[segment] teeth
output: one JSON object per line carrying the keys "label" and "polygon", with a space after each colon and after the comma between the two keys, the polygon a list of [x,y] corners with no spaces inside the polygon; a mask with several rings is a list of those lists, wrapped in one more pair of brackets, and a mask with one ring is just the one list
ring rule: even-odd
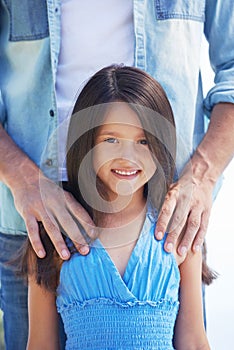
{"label": "teeth", "polygon": [[131,171],[126,171],[118,170],[114,170],[114,172],[120,175],[126,176],[135,175],[137,172],[137,170]]}

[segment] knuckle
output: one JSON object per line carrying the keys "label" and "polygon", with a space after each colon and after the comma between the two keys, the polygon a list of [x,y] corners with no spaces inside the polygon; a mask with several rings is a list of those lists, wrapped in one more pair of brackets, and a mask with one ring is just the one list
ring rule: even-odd
{"label": "knuckle", "polygon": [[26,224],[27,231],[28,233],[31,237],[35,237],[36,236],[38,232],[37,233],[38,229],[38,226],[36,229],[36,226],[34,224],[30,223],[28,224]]}
{"label": "knuckle", "polygon": [[192,242],[196,236],[196,234],[195,230],[190,230],[187,228],[185,232],[184,231],[182,241],[186,246],[190,246]]}
{"label": "knuckle", "polygon": [[71,209],[72,213],[79,218],[84,216],[85,214],[86,213],[84,209],[79,203],[74,201],[74,198],[71,198],[71,199],[67,201],[67,206],[68,204],[69,209]]}
{"label": "knuckle", "polygon": [[48,234],[49,233],[56,233],[60,232],[57,226],[50,220],[45,220],[44,219],[43,224]]}
{"label": "knuckle", "polygon": [[74,244],[77,249],[78,250],[85,245],[87,245],[87,243],[83,237],[81,235],[80,237],[72,240]]}
{"label": "knuckle", "polygon": [[165,203],[169,203],[172,199],[174,196],[175,191],[173,190],[171,190],[166,194],[165,199]]}
{"label": "knuckle", "polygon": [[163,216],[167,216],[170,215],[171,212],[170,207],[169,205],[165,205],[162,207],[162,211],[161,211]]}
{"label": "knuckle", "polygon": [[23,217],[26,218],[27,218],[27,217],[30,213],[30,209],[28,205],[24,205],[21,209],[20,211]]}
{"label": "knuckle", "polygon": [[169,202],[171,198],[171,191],[169,191],[166,195],[164,200],[165,202]]}
{"label": "knuckle", "polygon": [[78,249],[84,245],[87,244],[83,238],[81,237],[78,239],[74,239],[73,242],[77,249]]}
{"label": "knuckle", "polygon": [[31,234],[29,235],[33,236],[37,235],[39,230],[38,227],[38,223],[34,217],[26,217],[25,222],[26,227],[28,234]]}
{"label": "knuckle", "polygon": [[72,194],[70,192],[64,191],[64,196],[66,201],[69,203],[74,200],[74,198]]}
{"label": "knuckle", "polygon": [[175,226],[178,226],[181,222],[182,220],[180,216],[178,215],[174,215],[173,220]]}
{"label": "knuckle", "polygon": [[208,227],[208,224],[204,223],[201,223],[200,228],[199,230],[201,235],[204,236],[207,231]]}
{"label": "knuckle", "polygon": [[173,229],[175,230],[169,232],[169,235],[170,241],[174,241],[172,242],[176,241],[179,234],[177,230]]}
{"label": "knuckle", "polygon": [[191,246],[192,240],[192,236],[189,236],[185,235],[182,241],[183,245],[187,247]]}
{"label": "knuckle", "polygon": [[180,186],[177,184],[172,184],[169,188],[168,195],[170,199],[172,196],[178,196],[178,195],[180,191]]}
{"label": "knuckle", "polygon": [[33,234],[28,233],[28,237],[35,251],[40,245],[40,240],[38,236],[39,235]]}
{"label": "knuckle", "polygon": [[194,230],[198,230],[200,226],[200,221],[197,219],[191,219],[190,221],[189,219],[189,224],[190,228]]}
{"label": "knuckle", "polygon": [[170,233],[174,234],[175,236],[179,236],[179,235],[182,230],[182,225],[180,225],[180,223],[173,222],[170,226]]}
{"label": "knuckle", "polygon": [[188,202],[189,204],[191,201],[191,192],[184,192],[179,196],[181,196],[181,200],[184,201]]}
{"label": "knuckle", "polygon": [[84,241],[83,237],[79,231],[78,228],[76,231],[72,231],[72,233],[69,233],[69,237],[75,244],[79,244]]}
{"label": "knuckle", "polygon": [[201,246],[203,244],[204,240],[204,236],[200,236],[200,235],[196,237],[196,244],[197,244]]}
{"label": "knuckle", "polygon": [[78,245],[86,244],[85,238],[84,237],[81,233],[78,227],[76,227],[76,229],[71,231],[68,235],[69,237],[73,242],[75,246]]}
{"label": "knuckle", "polygon": [[64,240],[60,237],[59,237],[54,240],[55,247],[56,245],[56,250],[60,251],[64,248],[66,248],[66,246]]}
{"label": "knuckle", "polygon": [[160,231],[165,231],[167,227],[167,223],[161,219],[160,221],[158,220],[157,226],[157,230]]}

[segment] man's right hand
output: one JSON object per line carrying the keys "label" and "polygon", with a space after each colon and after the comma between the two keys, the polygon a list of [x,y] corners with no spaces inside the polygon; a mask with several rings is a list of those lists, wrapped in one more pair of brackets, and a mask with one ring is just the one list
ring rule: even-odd
{"label": "man's right hand", "polygon": [[66,192],[53,182],[44,176],[38,167],[18,148],[0,125],[0,153],[1,155],[0,178],[10,189],[14,198],[15,206],[25,222],[28,235],[34,250],[39,257],[44,257],[46,253],[40,239],[38,222],[42,222],[56,249],[61,258],[66,260],[71,256],[61,234],[61,230],[70,237],[77,249],[82,255],[86,255],[89,251],[89,247],[77,225],[76,220],[81,224],[89,237],[94,238],[95,227],[89,215],[70,193]]}
{"label": "man's right hand", "polygon": [[38,227],[38,221],[41,221],[46,231],[50,237],[57,251],[62,259],[68,259],[70,254],[61,235],[61,230],[70,237],[77,249],[81,254],[85,255],[89,252],[89,248],[74,219],[75,217],[84,228],[90,238],[94,235],[94,226],[92,221],[87,213],[71,194],[63,190],[56,184],[44,177],[38,181],[32,184],[25,183],[24,186],[18,186],[13,190],[13,194],[16,208],[23,218],[24,219],[29,237],[34,250],[39,257],[44,257],[45,252],[40,239]]}

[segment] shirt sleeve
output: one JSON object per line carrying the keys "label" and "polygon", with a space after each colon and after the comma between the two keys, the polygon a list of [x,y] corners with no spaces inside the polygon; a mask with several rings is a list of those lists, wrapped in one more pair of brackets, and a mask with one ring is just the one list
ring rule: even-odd
{"label": "shirt sleeve", "polygon": [[4,124],[6,117],[5,108],[3,102],[1,90],[0,91],[0,124],[4,125]]}
{"label": "shirt sleeve", "polygon": [[206,2],[206,15],[205,19],[204,32],[209,45],[209,52],[210,62],[215,74],[215,78],[214,80],[215,84],[208,92],[204,102],[204,107],[208,117],[214,105],[221,102],[225,102],[234,103],[234,24],[234,0],[210,0]]}

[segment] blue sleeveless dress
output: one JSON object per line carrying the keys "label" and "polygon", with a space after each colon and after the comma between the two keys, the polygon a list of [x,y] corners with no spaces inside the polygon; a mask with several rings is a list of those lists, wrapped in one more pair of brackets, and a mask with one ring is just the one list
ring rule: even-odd
{"label": "blue sleeveless dress", "polygon": [[156,220],[156,213],[150,209],[147,214],[141,234],[130,257],[123,277],[121,277],[115,265],[99,240],[95,241],[89,254],[85,257],[77,253],[72,256],[70,260],[63,263],[60,276],[60,282],[57,292],[57,308],[62,317],[67,337],[66,350],[83,349],[102,350],[107,349],[126,350],[130,349],[169,350],[173,349],[172,341],[173,337],[173,330],[179,306],[178,296],[180,277],[179,270],[173,254],[166,253],[163,248],[164,240],[158,242],[154,237],[154,231]]}

